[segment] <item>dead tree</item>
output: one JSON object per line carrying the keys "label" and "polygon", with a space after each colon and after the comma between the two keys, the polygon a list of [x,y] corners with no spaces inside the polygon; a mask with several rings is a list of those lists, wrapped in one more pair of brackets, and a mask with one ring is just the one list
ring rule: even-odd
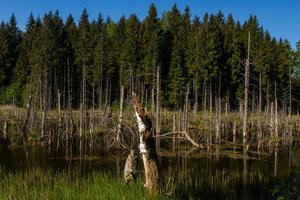
{"label": "dead tree", "polygon": [[125,163],[124,174],[124,179],[125,183],[130,183],[128,182],[134,181],[136,180],[137,172],[137,157],[136,150],[131,148],[130,153],[127,158]]}
{"label": "dead tree", "polygon": [[119,145],[120,143],[120,138],[122,130],[123,116],[123,106],[124,102],[123,104],[124,98],[124,86],[121,86],[120,95],[120,109],[119,118],[118,127],[116,140]]}
{"label": "dead tree", "polygon": [[152,132],[152,122],[147,112],[143,106],[142,106],[140,101],[138,97],[134,94],[133,95],[133,105],[135,112],[137,122],[139,131],[139,149],[142,156],[143,163],[145,172],[145,178],[146,182],[144,186],[147,188],[150,194],[154,194],[158,193],[159,178],[158,165],[157,155],[154,138],[153,139]]}
{"label": "dead tree", "polygon": [[24,143],[26,142],[27,138],[27,127],[30,115],[31,106],[32,102],[32,97],[30,94],[28,104],[26,105],[25,118],[25,119],[22,126],[23,142]]}
{"label": "dead tree", "polygon": [[[156,105],[156,136],[158,136],[160,133],[160,65],[158,65],[157,72],[157,88]],[[156,137],[156,145],[159,146],[159,138],[160,137]]]}
{"label": "dead tree", "polygon": [[245,144],[247,141],[248,129],[247,131],[248,114],[248,97],[249,79],[249,74],[250,56],[250,32],[249,30],[248,37],[248,53],[246,61],[245,70],[245,85],[244,94],[245,92],[244,100],[244,104],[243,121],[243,143]]}

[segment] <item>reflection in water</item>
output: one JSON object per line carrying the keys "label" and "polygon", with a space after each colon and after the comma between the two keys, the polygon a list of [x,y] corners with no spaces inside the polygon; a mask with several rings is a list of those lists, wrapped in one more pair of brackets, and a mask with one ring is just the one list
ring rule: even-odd
{"label": "reflection in water", "polygon": [[[261,154],[259,159],[242,150],[235,147],[234,150],[225,150],[218,146],[213,150],[202,150],[197,149],[181,150],[160,153],[160,161],[163,187],[165,192],[172,193],[176,199],[272,199],[273,188],[281,188],[284,184],[287,177],[294,177],[291,181],[299,180],[300,174],[300,151],[290,148],[285,152],[281,152],[275,147],[273,156],[267,157]],[[126,155],[110,155],[99,150],[87,151],[81,154],[75,155],[76,150],[71,148],[67,150],[49,152],[47,148],[32,148],[18,148],[13,150],[7,149],[0,149],[0,167],[13,171],[40,167],[38,168],[46,169],[50,168],[56,171],[67,171],[71,181],[73,176],[84,176],[92,172],[97,171],[111,174],[121,177]],[[140,171],[142,171],[142,165],[139,165]]]}

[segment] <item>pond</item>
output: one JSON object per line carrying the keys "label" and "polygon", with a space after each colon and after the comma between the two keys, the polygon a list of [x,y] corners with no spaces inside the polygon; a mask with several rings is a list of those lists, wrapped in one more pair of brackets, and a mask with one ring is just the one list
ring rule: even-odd
{"label": "pond", "polygon": [[[183,148],[173,151],[161,150],[159,153],[159,160],[163,187],[164,192],[172,192],[174,199],[277,199],[275,197],[293,195],[290,198],[298,197],[300,188],[296,188],[300,178],[300,152],[299,148],[292,147],[276,152],[272,152],[268,155],[262,154],[249,153],[245,156],[240,150],[220,147],[215,150],[202,150],[190,148]],[[24,171],[28,169],[37,168],[45,170],[50,169],[58,172],[63,171],[77,171],[76,175],[84,176],[88,174],[97,172],[106,173],[120,178],[121,182],[126,155],[126,153],[119,155],[106,152],[97,148],[79,155],[75,149],[71,158],[65,159],[65,151],[58,151],[44,147],[25,147],[10,149],[0,147],[0,167],[4,169],[9,173],[13,173],[16,171]],[[142,177],[143,168],[140,164],[139,169],[142,172],[138,175]],[[291,183],[292,191],[288,190]]]}

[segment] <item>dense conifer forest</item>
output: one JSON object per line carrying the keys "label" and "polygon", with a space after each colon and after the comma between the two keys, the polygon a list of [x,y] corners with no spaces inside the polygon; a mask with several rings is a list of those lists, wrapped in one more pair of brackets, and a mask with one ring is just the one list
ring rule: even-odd
{"label": "dense conifer forest", "polygon": [[250,48],[249,110],[255,111],[267,109],[276,97],[278,101],[278,107],[284,112],[298,112],[300,96],[300,43],[294,51],[287,40],[275,38],[264,28],[260,25],[256,16],[249,16],[248,20],[244,22],[236,21],[232,15],[224,16],[221,11],[215,14],[203,13],[199,16],[193,17],[188,7],[181,12],[175,4],[171,9],[158,16],[156,8],[152,3],[145,19],[139,19],[134,13],[127,18],[123,16],[117,21],[113,21],[108,17],[99,14],[98,19],[89,19],[88,10],[83,9],[79,22],[75,22],[71,14],[64,22],[58,11],[50,11],[40,18],[30,14],[25,30],[19,30],[17,20],[13,14],[8,22],[0,22],[0,103],[24,106],[31,95],[34,106],[38,109],[52,109],[57,107],[57,94],[61,95],[61,108],[72,108],[76,109],[83,105],[87,108],[101,108],[118,102],[120,98],[120,89],[123,85],[125,89],[125,101],[129,103],[131,94],[134,90],[140,97],[143,102],[154,110],[155,100],[160,89],[161,106],[174,109],[180,109],[184,107],[185,99],[188,98],[190,106],[196,111],[213,109],[218,103],[230,111],[238,110],[242,106],[244,91],[244,75],[247,53],[248,33],[251,37]]}

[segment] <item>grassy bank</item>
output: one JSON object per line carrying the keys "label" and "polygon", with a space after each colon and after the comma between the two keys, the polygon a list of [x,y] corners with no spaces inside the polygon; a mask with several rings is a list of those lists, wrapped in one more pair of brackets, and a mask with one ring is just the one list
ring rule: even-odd
{"label": "grassy bank", "polygon": [[39,200],[46,199],[100,199],[119,200],[124,199],[128,200],[141,199],[166,199],[165,196],[150,197],[144,189],[143,186],[142,180],[140,180],[136,183],[128,185],[124,184],[120,179],[106,174],[95,172],[85,177],[81,177],[77,175],[70,176],[67,172],[55,172],[47,170],[47,171],[40,169],[35,169],[19,172],[8,172],[0,168],[0,199],[29,199],[33,200],[35,199]]}

